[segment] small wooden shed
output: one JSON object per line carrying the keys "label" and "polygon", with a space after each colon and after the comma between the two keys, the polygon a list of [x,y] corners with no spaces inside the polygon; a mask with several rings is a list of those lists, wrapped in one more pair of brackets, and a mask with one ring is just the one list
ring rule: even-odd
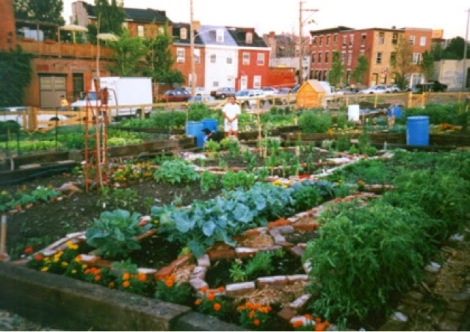
{"label": "small wooden shed", "polygon": [[326,99],[326,91],[322,85],[316,80],[312,79],[305,82],[299,89],[297,93],[297,100],[296,104],[297,108],[317,108],[327,106],[325,105]]}

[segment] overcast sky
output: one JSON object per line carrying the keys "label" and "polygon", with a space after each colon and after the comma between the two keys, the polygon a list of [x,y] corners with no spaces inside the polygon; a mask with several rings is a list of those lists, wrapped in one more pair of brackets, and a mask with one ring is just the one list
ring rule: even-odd
{"label": "overcast sky", "polygon": [[[468,10],[470,6],[470,0],[452,0],[442,1],[420,0],[393,0],[389,1],[365,0],[304,0],[303,9],[318,9],[318,12],[303,12],[303,19],[306,23],[304,27],[304,35],[310,30],[324,29],[341,25],[357,29],[378,27],[376,28],[406,27],[440,29],[444,29],[444,38],[452,38],[458,36],[465,38],[467,25]],[[299,29],[299,0],[193,0],[194,12],[194,19],[208,25],[226,25],[242,27],[254,27],[259,34],[267,33],[274,30],[278,35],[283,32],[298,33]],[[165,11],[170,20],[174,22],[190,22],[190,0],[124,0],[125,7],[134,8],[150,8]],[[64,15],[68,23],[71,13],[71,3],[76,0],[64,0]],[[312,18],[316,23],[306,24]],[[92,5],[94,0],[84,0]]]}

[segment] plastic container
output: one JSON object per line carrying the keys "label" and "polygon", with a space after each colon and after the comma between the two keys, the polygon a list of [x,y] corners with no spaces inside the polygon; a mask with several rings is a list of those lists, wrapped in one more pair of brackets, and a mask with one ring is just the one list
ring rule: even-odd
{"label": "plastic container", "polygon": [[348,121],[358,121],[360,118],[360,108],[358,104],[353,104],[348,106]]}
{"label": "plastic container", "polygon": [[390,117],[392,116],[392,109],[394,114],[393,114],[395,118],[401,118],[402,112],[402,108],[400,106],[396,106],[394,107],[390,107],[389,106],[387,114],[389,118]]}
{"label": "plastic container", "polygon": [[188,121],[190,122],[186,122],[186,135],[196,137],[196,141],[197,147],[203,147],[204,141],[203,135],[204,135],[202,131],[203,130],[203,126],[202,122]]}
{"label": "plastic container", "polygon": [[208,129],[212,132],[217,131],[218,126],[218,122],[217,119],[203,119],[202,122],[203,129]]}
{"label": "plastic container", "polygon": [[406,135],[407,145],[425,146],[429,145],[429,116],[414,116],[407,118],[407,124]]}

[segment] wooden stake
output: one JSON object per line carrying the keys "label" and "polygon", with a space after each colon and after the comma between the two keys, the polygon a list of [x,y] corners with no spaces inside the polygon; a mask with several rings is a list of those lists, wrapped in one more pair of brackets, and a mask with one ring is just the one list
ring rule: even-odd
{"label": "wooden stake", "polygon": [[4,255],[4,254],[6,246],[6,234],[7,220],[6,215],[3,214],[1,218],[1,224],[0,243],[0,258],[1,260]]}

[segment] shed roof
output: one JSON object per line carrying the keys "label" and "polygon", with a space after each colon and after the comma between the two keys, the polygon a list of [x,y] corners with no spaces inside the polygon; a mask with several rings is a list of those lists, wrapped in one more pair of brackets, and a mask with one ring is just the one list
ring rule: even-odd
{"label": "shed roof", "polygon": [[326,92],[325,88],[320,84],[318,80],[317,80],[311,79],[313,80],[309,80],[304,83],[299,90],[299,91],[305,87],[305,86],[309,86],[313,88],[315,91],[320,92]]}

